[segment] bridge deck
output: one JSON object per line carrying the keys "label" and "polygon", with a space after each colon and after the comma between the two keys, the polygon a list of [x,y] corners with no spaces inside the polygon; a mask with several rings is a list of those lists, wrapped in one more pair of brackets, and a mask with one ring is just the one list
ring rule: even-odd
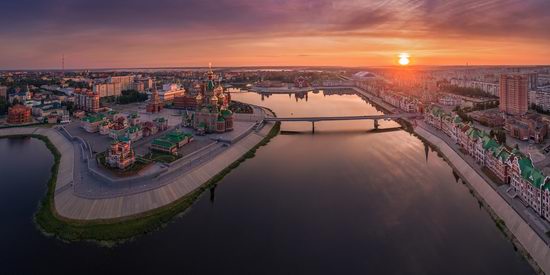
{"label": "bridge deck", "polygon": [[420,115],[416,113],[404,113],[402,114],[378,115],[353,116],[345,116],[323,117],[273,117],[265,118],[266,121],[284,121],[288,122],[293,121],[315,122],[322,121],[332,121],[355,120],[380,120],[387,119],[408,118],[412,118]]}

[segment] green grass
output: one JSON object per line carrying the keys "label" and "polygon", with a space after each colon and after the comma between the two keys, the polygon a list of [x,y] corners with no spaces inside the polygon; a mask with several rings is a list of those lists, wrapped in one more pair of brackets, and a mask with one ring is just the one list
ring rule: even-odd
{"label": "green grass", "polygon": [[180,156],[178,156],[161,152],[156,151],[152,151],[147,155],[146,159],[153,161],[168,163],[174,162],[175,161],[180,158],[182,157]]}
{"label": "green grass", "polygon": [[66,241],[81,241],[83,240],[94,241],[104,244],[109,245],[124,241],[131,238],[154,231],[171,221],[174,217],[188,209],[200,196],[204,192],[212,187],[225,176],[247,159],[253,157],[258,148],[265,145],[274,137],[279,133],[281,123],[277,122],[266,137],[262,141],[252,148],[244,155],[214,176],[200,187],[187,195],[167,205],[141,214],[120,219],[86,221],[67,219],[58,215],[55,209],[54,202],[54,196],[55,186],[61,156],[59,152],[47,137],[39,135],[30,135],[8,136],[6,137],[30,137],[39,139],[43,141],[54,156],[54,163],[51,168],[51,176],[48,182],[46,196],[40,203],[37,211],[34,217],[34,221],[45,234],[53,236]]}

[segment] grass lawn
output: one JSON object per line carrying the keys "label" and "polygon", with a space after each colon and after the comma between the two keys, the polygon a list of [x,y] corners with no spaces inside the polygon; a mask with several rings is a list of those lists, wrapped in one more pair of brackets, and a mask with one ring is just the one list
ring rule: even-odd
{"label": "grass lawn", "polygon": [[155,151],[151,151],[150,154],[147,155],[146,159],[150,159],[150,160],[159,162],[170,163],[180,158],[181,158],[181,156],[177,156],[160,152]]}

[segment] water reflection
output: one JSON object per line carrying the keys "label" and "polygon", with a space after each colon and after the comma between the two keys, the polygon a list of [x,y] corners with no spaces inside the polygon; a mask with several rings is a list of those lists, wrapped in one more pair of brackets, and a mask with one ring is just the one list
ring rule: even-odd
{"label": "water reflection", "polygon": [[[103,248],[85,243],[67,244],[43,236],[33,227],[31,218],[48,179],[51,157],[45,147],[13,146],[0,139],[0,174],[9,179],[0,183],[0,210],[5,218],[0,236],[1,273],[37,274],[49,268],[59,273],[147,273],[234,274],[249,273],[272,274],[290,273],[295,274],[530,274],[532,270],[499,231],[487,213],[464,185],[455,184],[457,177],[446,163],[419,140],[405,131],[398,130],[371,132],[372,122],[348,121],[316,125],[318,134],[279,135],[257,151],[255,157],[241,164],[194,204],[190,211],[158,231],[112,249]],[[353,94],[331,95],[319,92],[309,94],[307,102],[284,95],[273,95],[261,102],[261,95],[253,93],[234,93],[233,99],[270,107],[280,116],[359,115],[380,113],[375,108]],[[310,124],[282,123],[283,131],[308,132]],[[382,121],[382,128],[400,127],[396,122]],[[21,173],[22,166],[34,173]],[[26,191],[28,186],[41,187]]]}
{"label": "water reflection", "polygon": [[209,190],[210,196],[210,201],[213,205],[214,204],[215,198],[215,192],[217,185],[218,184],[214,184],[212,187],[211,186]]}

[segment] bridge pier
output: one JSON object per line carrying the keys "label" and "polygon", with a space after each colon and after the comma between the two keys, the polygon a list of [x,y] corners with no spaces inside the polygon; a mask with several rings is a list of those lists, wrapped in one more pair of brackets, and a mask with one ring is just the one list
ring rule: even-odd
{"label": "bridge pier", "polygon": [[374,119],[374,126],[375,130],[378,130],[379,126],[379,124],[378,119]]}
{"label": "bridge pier", "polygon": [[315,123],[316,122],[312,121],[312,134],[316,133],[315,132]]}

